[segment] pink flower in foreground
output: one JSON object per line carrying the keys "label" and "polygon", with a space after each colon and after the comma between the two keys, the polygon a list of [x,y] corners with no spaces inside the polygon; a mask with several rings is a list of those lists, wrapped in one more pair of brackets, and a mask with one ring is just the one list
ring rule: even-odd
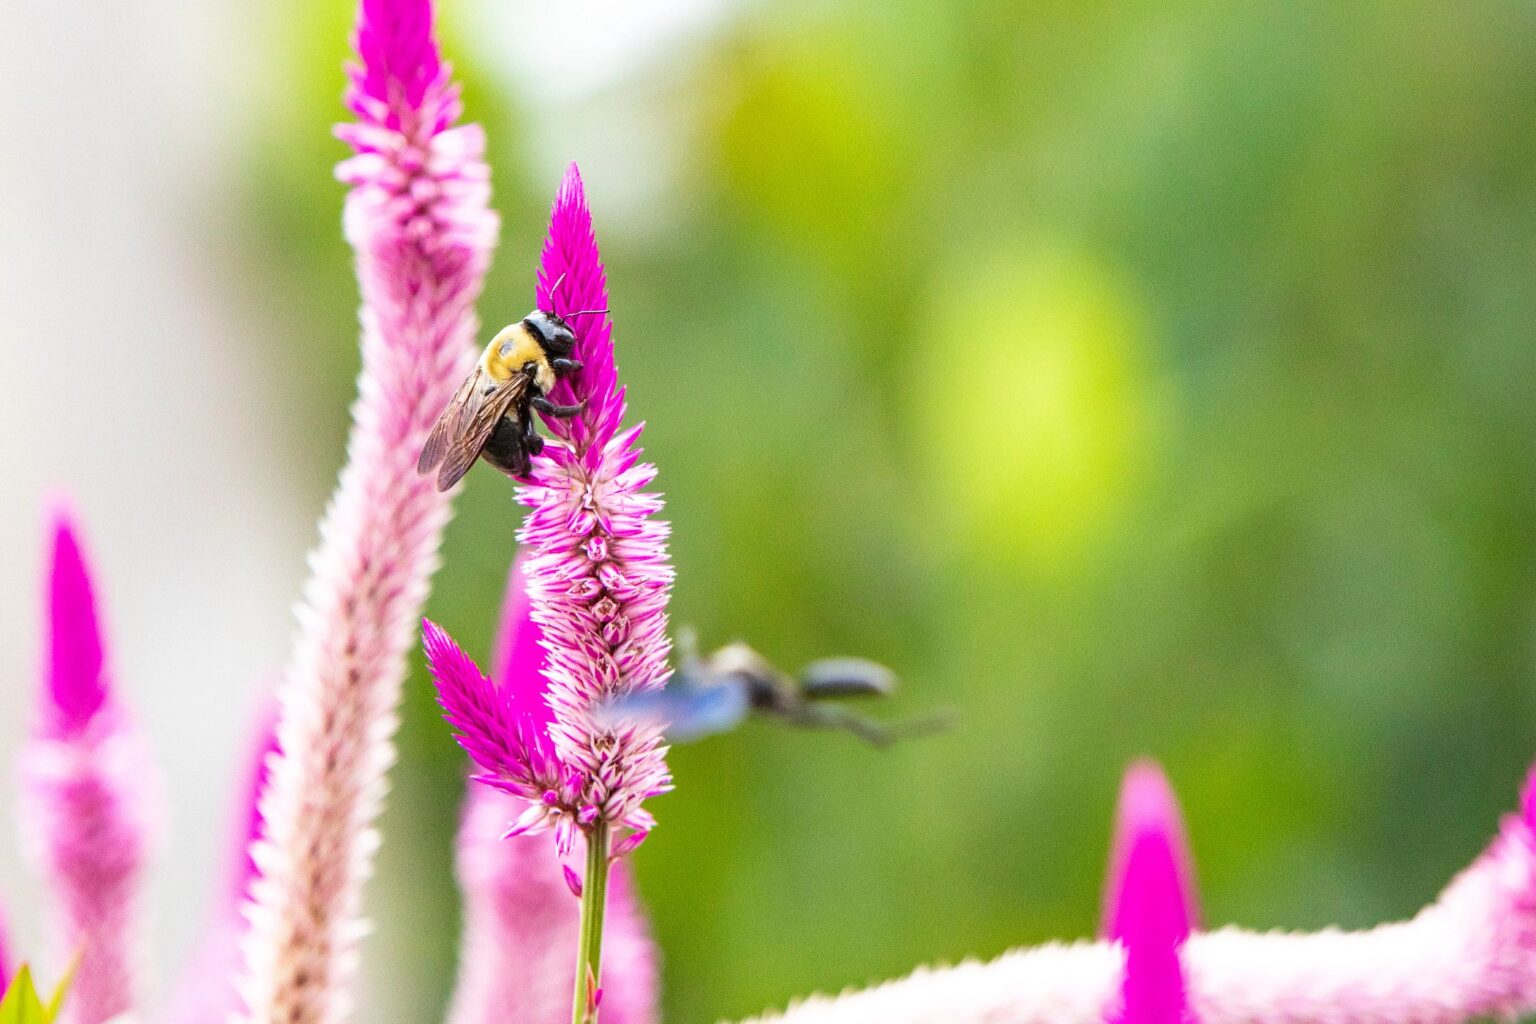
{"label": "pink flower in foreground", "polygon": [[52,517],[52,553],[47,596],[47,658],[36,727],[21,756],[23,830],[31,858],[45,877],[53,908],[60,963],[81,957],[63,1016],[72,1024],[99,1024],[135,1008],[139,973],[138,910],[142,874],[150,845],[150,765],[141,738],[115,695],[108,670],[94,589],[71,515],[60,508]]}
{"label": "pink flower in foreground", "polygon": [[[1508,816],[1490,849],[1452,882],[1439,899],[1410,920],[1360,932],[1324,931],[1310,934],[1254,933],[1231,928],[1191,935],[1181,949],[1188,1014],[1201,1024],[1453,1024],[1484,1018],[1512,1019],[1536,1008],[1536,776],[1532,774],[1518,816]],[[906,978],[835,997],[813,997],[781,1014],[756,1020],[805,1024],[1099,1024],[1119,1011],[1125,978],[1125,959],[1118,945],[1104,940],[1010,952],[988,963],[967,962],[952,968],[922,968]]]}
{"label": "pink flower in foreground", "polygon": [[[549,834],[502,837],[507,821],[521,810],[520,799],[475,783],[471,786],[458,842],[457,869],[463,897],[464,922],[458,979],[449,1016],[450,1024],[504,1024],[507,1020],[537,1024],[564,1024],[570,1019],[580,902],[573,898]],[[657,1018],[657,969],[655,948],[622,864],[615,864],[608,895],[604,958],[602,1011],[605,1024],[654,1024]],[[496,690],[516,692],[547,720],[539,629],[531,620],[519,568],[515,566],[509,578],[493,664]]]}
{"label": "pink flower in foreground", "polygon": [[560,853],[569,852],[576,833],[616,825],[632,831],[614,850],[629,850],[655,823],[641,802],[671,788],[658,731],[635,725],[610,730],[597,724],[594,713],[605,701],[625,693],[662,687],[668,675],[667,603],[672,577],[666,549],[667,525],[653,517],[663,503],[645,489],[656,475],[654,466],[639,461],[638,426],[619,432],[626,409],[614,362],[606,283],[579,174],[572,164],[556,197],[540,272],[538,308],[564,314],[597,309],[570,319],[577,338],[574,355],[584,367],[559,382],[551,398],[561,404],[587,403],[583,414],[571,419],[545,419],[555,439],[533,463],[531,482],[519,489],[519,500],[530,508],[520,534],[532,618],[542,629],[547,687],[510,686],[497,691],[439,627],[426,624],[426,646],[448,720],[482,772],[478,779],[530,802],[511,831],[513,835],[555,828]]}
{"label": "pink flower in foreground", "polygon": [[7,929],[3,914],[0,914],[0,995],[2,995],[12,975],[14,961]]}
{"label": "pink flower in foreground", "polygon": [[471,365],[477,327],[472,307],[481,287],[499,222],[488,208],[489,186],[481,132],[474,126],[452,126],[460,112],[458,93],[432,39],[429,0],[362,0],[355,41],[360,63],[351,73],[348,101],[359,120],[337,130],[358,152],[337,173],[350,186],[344,221],[362,289],[363,364],[345,468],[324,519],[299,617],[299,635],[280,698],[279,757],[261,806],[267,829],[255,856],[262,875],[254,887],[242,990],[250,1021],[279,1024],[332,1024],[349,1017],[359,935],[361,891],[379,841],[372,826],[381,810],[410,633],[424,602],[450,500],[414,470],[425,436]]}
{"label": "pink flower in foreground", "polygon": [[240,780],[224,875],[215,894],[209,922],[182,974],[161,1021],[165,1024],[221,1024],[242,1007],[235,988],[241,964],[241,944],[248,927],[242,909],[258,870],[251,852],[262,831],[260,801],[269,773],[269,765],[277,750],[275,704],[265,701],[257,717],[243,774]]}
{"label": "pink flower in foreground", "polygon": [[1109,1019],[1111,1024],[1176,1024],[1189,1019],[1179,951],[1190,933],[1194,916],[1192,868],[1176,799],[1161,769],[1149,761],[1133,765],[1122,784],[1106,888],[1104,937],[1121,945],[1126,959],[1119,1006]]}

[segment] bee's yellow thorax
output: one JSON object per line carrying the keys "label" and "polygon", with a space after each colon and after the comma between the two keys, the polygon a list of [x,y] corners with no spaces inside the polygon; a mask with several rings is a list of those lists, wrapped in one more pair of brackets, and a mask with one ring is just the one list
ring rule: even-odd
{"label": "bee's yellow thorax", "polygon": [[496,381],[501,382],[522,371],[529,362],[534,363],[538,371],[536,377],[543,377],[548,369],[548,360],[543,348],[520,322],[502,329],[489,343],[482,356],[482,368],[489,377]]}

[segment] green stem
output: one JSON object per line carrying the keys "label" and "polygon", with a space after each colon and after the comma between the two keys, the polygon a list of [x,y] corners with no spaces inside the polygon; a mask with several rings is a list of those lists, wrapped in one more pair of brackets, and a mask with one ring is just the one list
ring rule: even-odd
{"label": "green stem", "polygon": [[587,836],[587,858],[582,894],[581,917],[573,1008],[573,1024],[596,1024],[599,1010],[594,1003],[594,990],[601,982],[601,950],[605,902],[609,868],[610,829],[606,823],[598,823]]}

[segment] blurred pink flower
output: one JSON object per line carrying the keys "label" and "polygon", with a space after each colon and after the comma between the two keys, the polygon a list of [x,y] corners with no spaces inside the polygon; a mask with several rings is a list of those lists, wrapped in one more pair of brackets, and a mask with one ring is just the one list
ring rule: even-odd
{"label": "blurred pink flower", "polygon": [[209,921],[177,983],[161,1020],[166,1024],[204,1024],[227,1021],[241,1006],[235,986],[241,964],[241,946],[248,924],[242,909],[257,871],[251,848],[261,835],[260,798],[268,778],[269,764],[277,750],[275,701],[263,701],[253,725],[249,751],[234,802],[234,816],[223,876],[211,902]]}
{"label": "blurred pink flower", "polygon": [[52,552],[47,591],[47,658],[36,726],[21,755],[23,833],[30,857],[46,879],[61,961],[81,957],[63,1017],[71,1024],[98,1024],[136,1008],[139,976],[138,913],[142,874],[151,844],[153,773],[141,738],[115,694],[108,671],[96,597],[72,516],[61,504],[51,515]]}
{"label": "blurred pink flower", "polygon": [[9,935],[4,915],[0,912],[0,996],[2,996],[15,968]]}
{"label": "blurred pink flower", "polygon": [[440,534],[449,516],[449,498],[416,474],[415,464],[427,432],[471,366],[477,325],[472,306],[481,286],[499,224],[488,204],[489,183],[480,130],[454,124],[461,110],[457,90],[436,51],[429,0],[362,0],[354,43],[361,63],[351,70],[348,103],[359,119],[337,131],[358,153],[338,166],[338,176],[351,186],[343,219],[362,289],[363,363],[345,467],[325,517],[301,608],[295,651],[280,695],[279,756],[262,802],[266,836],[255,852],[261,876],[254,885],[242,991],[250,1022],[332,1024],[350,1016],[361,916],[361,891],[379,841],[373,825],[382,807],[407,649],[435,567]]}
{"label": "blurred pink flower", "polygon": [[1188,1019],[1186,995],[1179,954],[1194,921],[1193,872],[1177,801],[1160,767],[1147,760],[1133,765],[1122,782],[1107,880],[1103,935],[1123,947],[1125,960],[1119,1008],[1109,1016],[1111,1024],[1177,1024]]}
{"label": "blurred pink flower", "polygon": [[[1204,1024],[1451,1024],[1484,1018],[1513,1019],[1536,1008],[1536,775],[1532,773],[1518,815],[1506,818],[1491,848],[1451,883],[1438,900],[1408,921],[1359,932],[1328,930],[1312,934],[1254,933],[1231,928],[1191,935],[1181,949],[1188,1017]],[[949,968],[921,968],[906,978],[834,997],[815,997],[757,1021],[805,1024],[1099,1024],[1121,1013],[1169,1012],[1168,1003],[1124,1004],[1126,958],[1118,944],[1103,940],[1010,952],[988,963],[968,962]],[[1127,928],[1134,959],[1138,930],[1164,949],[1189,905],[1168,898],[1188,887],[1167,884],[1180,868],[1177,842],[1162,843],[1162,865],[1141,875],[1157,888],[1148,904],[1158,909],[1156,929],[1133,922],[1138,914],[1116,905],[1109,919]],[[1137,885],[1133,843],[1120,886]],[[1153,955],[1151,967],[1167,964]],[[1148,1014],[1138,1020],[1168,1020]]]}

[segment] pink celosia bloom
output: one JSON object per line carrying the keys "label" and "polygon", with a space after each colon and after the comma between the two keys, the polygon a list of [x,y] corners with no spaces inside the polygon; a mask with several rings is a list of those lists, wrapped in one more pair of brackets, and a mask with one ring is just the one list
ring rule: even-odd
{"label": "pink celosia bloom", "polygon": [[460,112],[458,93],[432,39],[429,0],[362,0],[355,42],[361,65],[351,70],[348,101],[359,120],[337,130],[358,152],[337,169],[351,188],[344,218],[362,289],[363,362],[346,465],[324,520],[302,606],[294,655],[281,693],[280,748],[262,807],[267,831],[256,852],[261,878],[255,885],[241,990],[251,1021],[291,1024],[331,1024],[350,1015],[362,886],[378,843],[373,824],[381,809],[410,634],[426,595],[450,501],[414,470],[426,433],[471,366],[477,326],[473,310],[497,230],[479,128],[453,125]]}
{"label": "pink celosia bloom", "polygon": [[[573,898],[549,834],[502,837],[508,821],[522,810],[522,800],[483,785],[472,784],[459,836],[457,866],[463,897],[464,923],[458,979],[449,1024],[504,1024],[507,1020],[540,1024],[564,1024],[569,1021],[580,904]],[[609,884],[604,946],[603,1017],[606,1024],[653,1024],[657,1018],[657,957],[644,916],[621,863],[615,865]],[[531,620],[519,565],[515,565],[509,577],[493,662],[496,688],[515,692],[546,727],[548,722],[540,628]]]}
{"label": "pink celosia bloom", "polygon": [[1125,961],[1120,1004],[1110,1018],[1111,1024],[1176,1024],[1187,1019],[1187,1001],[1178,951],[1189,936],[1194,918],[1192,868],[1177,801],[1162,771],[1150,761],[1133,765],[1122,784],[1107,881],[1103,936],[1122,945]]}
{"label": "pink celosia bloom", "polygon": [[[1192,934],[1181,950],[1189,1014],[1201,1024],[1454,1024],[1482,1018],[1512,1019],[1536,1010],[1536,774],[1532,777],[1522,801],[1522,814],[1508,817],[1491,848],[1413,919],[1360,932],[1325,931],[1311,934],[1257,933],[1231,929]],[[806,1024],[1099,1024],[1119,1012],[1125,961],[1119,945],[1102,940],[1016,951],[989,962],[919,970],[907,978],[836,997],[813,997],[782,1014],[757,1020]]]}
{"label": "pink celosia bloom", "polygon": [[579,173],[572,164],[557,195],[541,263],[538,308],[565,314],[596,310],[571,319],[582,369],[559,382],[551,398],[560,404],[586,402],[584,413],[574,418],[545,420],[554,437],[517,497],[530,508],[521,531],[531,615],[543,630],[548,690],[496,692],[440,628],[426,624],[426,645],[448,719],[482,771],[481,780],[530,801],[511,832],[531,834],[553,826],[562,855],[570,850],[575,833],[603,823],[627,827],[632,833],[613,847],[616,853],[629,851],[655,823],[641,801],[671,788],[658,731],[641,725],[607,729],[594,720],[601,703],[628,692],[661,687],[669,674],[666,606],[673,574],[666,553],[667,524],[651,517],[663,506],[660,497],[644,490],[657,474],[654,466],[640,462],[639,426],[619,431],[626,409],[614,362],[606,282]]}
{"label": "pink celosia bloom", "polygon": [[575,355],[584,368],[559,382],[552,397],[558,403],[586,402],[584,414],[569,420],[545,420],[549,430],[565,444],[548,446],[549,457],[534,460],[530,483],[519,489],[518,500],[530,509],[521,530],[533,619],[542,627],[554,721],[549,730],[559,759],[581,775],[576,801],[542,805],[558,832],[596,821],[617,824],[644,834],[654,823],[641,801],[671,788],[658,732],[638,726],[607,730],[593,720],[602,702],[630,692],[662,687],[668,675],[667,603],[673,574],[666,553],[667,523],[652,518],[662,507],[661,497],[645,490],[657,474],[654,466],[640,461],[639,426],[619,431],[627,409],[616,371],[605,275],[578,169],[571,165],[555,201],[539,274],[538,308],[556,311],[604,310],[575,318]]}
{"label": "pink celosia bloom", "polygon": [[21,758],[23,829],[30,856],[47,880],[61,963],[79,955],[79,965],[63,1015],[70,1024],[98,1024],[135,1008],[139,970],[137,913],[142,872],[150,844],[150,766],[142,740],[113,691],[93,587],[70,514],[60,507],[52,517],[52,554],[47,597],[47,659],[36,725]]}
{"label": "pink celosia bloom", "polygon": [[214,898],[209,921],[175,989],[161,1020],[166,1024],[221,1024],[241,1008],[235,985],[242,961],[240,946],[248,926],[242,909],[257,871],[251,848],[261,835],[260,798],[265,787],[270,761],[277,749],[275,703],[264,702],[252,731],[251,749],[240,780],[224,875]]}

